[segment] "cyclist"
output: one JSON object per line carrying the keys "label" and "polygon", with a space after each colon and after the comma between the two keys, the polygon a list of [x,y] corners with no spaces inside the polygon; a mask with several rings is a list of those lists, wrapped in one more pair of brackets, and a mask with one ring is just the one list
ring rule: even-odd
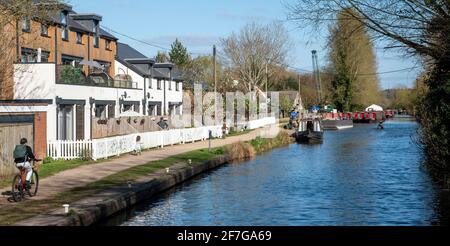
{"label": "cyclist", "polygon": [[41,161],[37,159],[36,159],[31,147],[27,145],[28,142],[26,138],[22,138],[20,141],[20,145],[16,146],[13,154],[15,159],[14,162],[16,163],[16,167],[20,169],[21,168],[25,169],[27,171],[26,180],[26,187],[29,188],[31,187],[31,182],[30,184],[32,173],[33,175],[33,168],[30,162],[31,161]]}

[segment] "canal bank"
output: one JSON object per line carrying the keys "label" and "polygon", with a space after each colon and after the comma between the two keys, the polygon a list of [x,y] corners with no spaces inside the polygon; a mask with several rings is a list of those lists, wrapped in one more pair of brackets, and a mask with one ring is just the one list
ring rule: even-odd
{"label": "canal bank", "polygon": [[[214,169],[231,161],[230,155],[226,154],[228,147],[219,147],[211,151],[205,150],[200,150],[158,161],[149,163],[145,165],[122,171],[104,179],[84,187],[72,190],[67,194],[69,198],[63,196],[55,200],[61,204],[65,200],[72,200],[67,215],[62,208],[21,221],[14,224],[25,226],[86,226],[108,217],[118,212],[131,208],[136,204],[194,177],[200,174]],[[282,144],[289,144],[283,142],[287,134],[281,134],[284,138],[278,138],[267,140],[263,140],[259,138],[254,139],[251,143],[259,143],[257,147],[268,146],[274,148]]]}

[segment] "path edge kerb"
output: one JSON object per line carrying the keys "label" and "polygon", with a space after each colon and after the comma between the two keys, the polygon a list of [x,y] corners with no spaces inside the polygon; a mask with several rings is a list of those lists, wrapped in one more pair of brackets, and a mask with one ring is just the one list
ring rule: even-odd
{"label": "path edge kerb", "polygon": [[131,208],[137,204],[154,196],[178,185],[198,175],[226,164],[230,162],[230,157],[226,155],[222,155],[201,164],[193,166],[186,166],[167,175],[162,175],[156,179],[152,179],[148,182],[139,184],[131,189],[124,187],[114,189],[110,197],[106,197],[104,201],[92,203],[80,201],[72,205],[75,213],[71,215],[61,214],[62,209],[51,213],[34,217],[24,221],[18,222],[15,226],[89,226],[108,218],[117,213]]}

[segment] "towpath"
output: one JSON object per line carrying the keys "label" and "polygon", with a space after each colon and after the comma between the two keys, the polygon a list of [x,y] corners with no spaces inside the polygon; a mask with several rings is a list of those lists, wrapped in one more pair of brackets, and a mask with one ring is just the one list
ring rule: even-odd
{"label": "towpath", "polygon": [[[45,200],[55,195],[78,187],[82,187],[111,175],[127,169],[145,164],[152,161],[162,160],[171,156],[182,154],[196,150],[208,148],[209,144],[208,141],[180,145],[176,145],[143,152],[141,156],[123,155],[122,157],[103,162],[97,164],[87,165],[64,171],[50,177],[40,180],[38,196],[29,200]],[[218,139],[212,140],[212,147],[220,147],[242,141],[248,141],[260,136],[262,129],[258,129],[242,135],[230,137],[223,139]],[[4,196],[0,198],[0,209],[5,206],[14,206],[15,204],[8,201],[8,197]],[[10,190],[9,186],[8,188],[0,189],[0,194]]]}

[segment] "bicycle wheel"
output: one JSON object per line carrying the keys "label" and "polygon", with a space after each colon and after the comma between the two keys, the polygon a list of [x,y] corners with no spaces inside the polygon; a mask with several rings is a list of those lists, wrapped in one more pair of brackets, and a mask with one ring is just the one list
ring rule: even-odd
{"label": "bicycle wheel", "polygon": [[37,172],[35,171],[34,170],[30,181],[31,187],[32,188],[28,189],[28,195],[31,197],[33,197],[37,195],[39,186],[39,177]]}
{"label": "bicycle wheel", "polygon": [[22,179],[20,175],[16,175],[13,180],[12,187],[12,193],[13,199],[15,202],[19,202],[23,200],[24,196],[24,191],[23,193],[24,188],[22,184]]}

